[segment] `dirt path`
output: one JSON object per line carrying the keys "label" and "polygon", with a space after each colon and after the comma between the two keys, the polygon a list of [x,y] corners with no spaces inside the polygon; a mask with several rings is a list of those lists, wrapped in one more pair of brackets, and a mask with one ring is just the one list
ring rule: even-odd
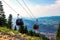
{"label": "dirt path", "polygon": [[3,32],[0,32],[0,40],[28,40],[25,38],[23,38],[19,36],[15,35],[11,35],[7,33]]}

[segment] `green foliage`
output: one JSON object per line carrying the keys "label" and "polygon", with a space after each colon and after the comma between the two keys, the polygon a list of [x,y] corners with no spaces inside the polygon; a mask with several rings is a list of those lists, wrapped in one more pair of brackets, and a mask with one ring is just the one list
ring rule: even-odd
{"label": "green foliage", "polygon": [[3,11],[1,12],[0,13],[0,26],[6,26],[6,20],[5,15],[3,9],[2,5],[1,7],[2,3],[1,2],[0,6],[1,8],[0,7],[0,11]]}
{"label": "green foliage", "polygon": [[5,14],[3,14],[2,16],[1,14],[0,21],[0,26],[6,26],[7,23],[5,22],[7,22],[5,16]]}
{"label": "green foliage", "polygon": [[14,30],[9,29],[6,27],[0,27],[0,31],[5,32],[11,34],[13,33],[17,35],[19,34],[19,32]]}
{"label": "green foliage", "polygon": [[23,33],[24,29],[24,26],[20,26],[19,28],[19,32],[22,33]]}
{"label": "green foliage", "polygon": [[43,36],[43,40],[49,40],[47,37]]}
{"label": "green foliage", "polygon": [[28,30],[28,35],[33,36],[34,35],[32,30],[30,30],[29,32]]}
{"label": "green foliage", "polygon": [[[0,27],[0,31],[5,32],[9,34],[19,35],[20,33],[17,31],[9,29],[5,27]],[[40,37],[33,36],[29,36],[31,37],[27,40],[48,40],[44,35],[40,35]],[[22,33],[21,35],[23,35]],[[32,31],[31,32],[32,34]],[[28,38],[28,35],[27,36]]]}
{"label": "green foliage", "polygon": [[24,29],[24,33],[27,34],[28,33],[27,26],[25,26]]}
{"label": "green foliage", "polygon": [[19,28],[19,32],[25,34],[23,33],[27,34],[28,33],[27,26],[20,26]]}
{"label": "green foliage", "polygon": [[59,25],[58,32],[57,33],[56,40],[60,40],[60,23]]}
{"label": "green foliage", "polygon": [[29,30],[27,35],[33,36],[40,37],[40,34],[35,32],[34,30],[34,33],[31,29],[30,32]]}
{"label": "green foliage", "polygon": [[12,24],[12,15],[10,13],[8,20],[8,28],[10,28],[11,30]]}
{"label": "green foliage", "polygon": [[2,26],[2,17],[0,17],[0,26]]}
{"label": "green foliage", "polygon": [[15,30],[17,30],[15,25],[14,31]]}

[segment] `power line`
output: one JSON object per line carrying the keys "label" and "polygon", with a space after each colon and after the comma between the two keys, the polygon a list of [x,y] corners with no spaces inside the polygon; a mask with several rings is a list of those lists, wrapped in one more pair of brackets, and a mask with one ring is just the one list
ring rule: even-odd
{"label": "power line", "polygon": [[[16,12],[12,7],[3,0],[2,1],[7,5],[9,6],[7,7],[10,7],[15,13],[20,14]],[[21,14],[20,17],[22,17]]]}
{"label": "power line", "polygon": [[[18,0],[16,0],[21,7],[28,13],[27,11],[23,6]],[[28,15],[31,17],[34,17],[29,14]]]}
{"label": "power line", "polygon": [[25,5],[29,11],[32,15],[34,17],[35,17],[29,8],[24,1],[25,0],[22,0]]}

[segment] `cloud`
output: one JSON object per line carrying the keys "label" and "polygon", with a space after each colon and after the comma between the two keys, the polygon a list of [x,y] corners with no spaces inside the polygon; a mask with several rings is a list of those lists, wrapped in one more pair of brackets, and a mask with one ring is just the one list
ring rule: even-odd
{"label": "cloud", "polygon": [[46,5],[47,6],[43,5],[45,6],[39,5],[37,5],[29,6],[30,9],[37,18],[38,15],[38,17],[51,16],[60,16],[60,0],[56,0],[55,3],[56,4]]}
{"label": "cloud", "polygon": [[[29,8],[32,12],[35,17],[39,17],[52,16],[60,16],[60,0],[56,0],[54,4],[45,5],[41,5],[37,4],[35,5],[31,3],[30,6],[27,2],[26,4],[27,4]],[[14,2],[11,0],[5,0],[9,5],[21,15],[24,17],[32,17],[30,16],[26,13],[26,12],[22,7],[17,4],[19,3],[14,3],[15,1]],[[17,17],[17,13],[16,13],[3,2],[3,5],[5,13],[7,16],[7,18],[9,14],[11,14],[15,17]],[[21,2],[22,4],[26,9],[29,13],[31,16],[31,14],[26,7],[25,7],[22,1],[21,0],[18,2]],[[11,3],[11,1],[12,1],[12,2]],[[25,0],[25,2],[26,2],[26,1]]]}

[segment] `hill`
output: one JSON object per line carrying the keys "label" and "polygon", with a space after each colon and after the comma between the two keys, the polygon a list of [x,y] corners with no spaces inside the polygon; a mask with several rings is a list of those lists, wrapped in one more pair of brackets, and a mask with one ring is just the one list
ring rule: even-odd
{"label": "hill", "polygon": [[25,34],[19,33],[18,31],[9,29],[5,27],[0,27],[0,40],[45,40],[42,38],[45,38],[41,36],[41,37],[30,36]]}
{"label": "hill", "polygon": [[[60,16],[52,16],[50,17],[41,17],[32,19],[33,18],[28,19],[30,18],[22,18],[24,22],[25,25],[27,25],[28,30],[33,30],[33,26],[36,22],[36,19],[38,19],[39,27],[38,33],[39,32],[47,32],[45,31],[50,32],[56,32],[58,27],[58,23],[60,22]],[[13,24],[16,25],[15,23],[16,19],[15,17],[13,20]]]}

